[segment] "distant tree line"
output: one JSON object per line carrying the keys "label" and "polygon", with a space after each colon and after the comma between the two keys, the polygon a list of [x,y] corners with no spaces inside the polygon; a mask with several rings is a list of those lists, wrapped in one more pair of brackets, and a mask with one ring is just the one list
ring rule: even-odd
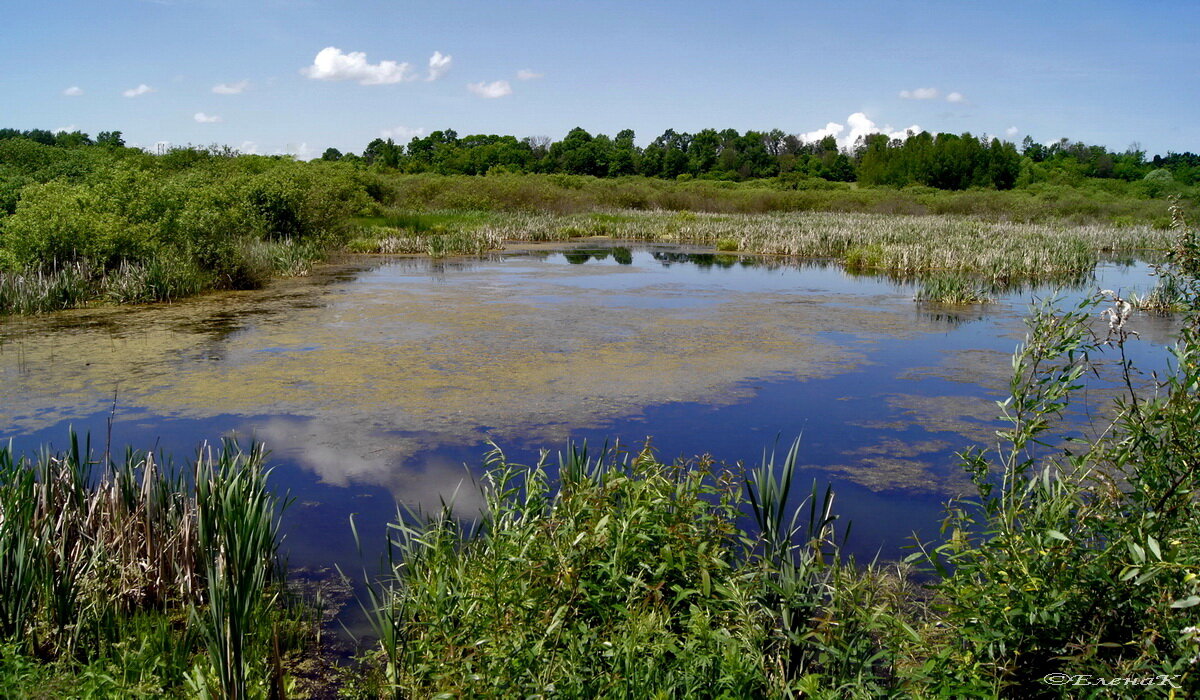
{"label": "distant tree line", "polygon": [[[493,173],[555,173],[601,177],[640,176],[670,179],[746,180],[775,177],[793,181],[820,180],[900,187],[917,185],[949,190],[977,188],[1008,189],[1037,183],[1076,184],[1087,178],[1146,182],[1149,189],[1200,183],[1200,156],[1190,152],[1148,156],[1136,143],[1120,153],[1064,138],[1047,146],[1027,136],[1021,145],[988,136],[920,132],[899,139],[876,133],[860,137],[850,148],[843,148],[832,135],[812,142],[780,130],[748,131],[705,129],[693,134],[669,129],[642,148],[636,144],[633,130],[621,130],[614,138],[575,127],[559,142],[545,137],[518,138],[510,135],[460,135],[451,128],[412,138],[407,144],[377,137],[359,155],[328,148],[320,158],[384,171],[473,175]],[[0,140],[24,139],[45,145],[69,148],[89,146],[116,148],[125,146],[121,131],[103,131],[94,139],[82,132],[0,129]]]}
{"label": "distant tree line", "polygon": [[69,132],[65,131],[54,132],[42,129],[20,130],[9,128],[0,128],[0,140],[21,138],[45,145],[67,147],[96,145],[114,147],[124,147],[125,143],[121,131],[101,131],[94,140],[87,134],[77,130]]}
{"label": "distant tree line", "polygon": [[633,130],[619,131],[615,138],[574,128],[560,142],[543,137],[484,135],[459,136],[454,130],[437,131],[404,144],[381,138],[371,141],[361,155],[326,149],[322,159],[349,161],[402,172],[479,175],[495,172],[556,173],[613,177],[632,175],[673,179],[697,178],[727,180],[785,177],[896,186],[921,185],[954,191],[976,187],[1004,189],[1040,181],[1070,181],[1082,178],[1110,178],[1128,181],[1141,180],[1157,170],[1185,186],[1200,181],[1200,156],[1190,153],[1148,157],[1136,144],[1121,153],[1064,139],[1046,146],[1026,137],[1021,147],[994,137],[921,132],[895,139],[883,134],[865,135],[849,148],[841,148],[832,135],[812,142],[777,129],[771,131],[703,130],[693,134],[669,129],[643,148],[635,145]]}

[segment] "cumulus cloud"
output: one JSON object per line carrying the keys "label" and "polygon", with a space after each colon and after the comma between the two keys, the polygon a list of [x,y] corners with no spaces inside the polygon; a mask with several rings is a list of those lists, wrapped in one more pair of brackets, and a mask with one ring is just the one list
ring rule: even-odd
{"label": "cumulus cloud", "polygon": [[812,143],[820,141],[828,136],[832,136],[836,138],[844,131],[845,126],[834,122],[830,122],[823,128],[797,135],[801,140],[808,143]]}
{"label": "cumulus cloud", "polygon": [[199,123],[218,123],[222,121],[221,117],[217,115],[208,115],[202,112],[197,112],[194,116],[194,120]]}
{"label": "cumulus cloud", "polygon": [[73,124],[67,126],[56,128],[51,132],[57,134],[62,133],[73,133],[78,131],[78,127]]}
{"label": "cumulus cloud", "polygon": [[409,63],[386,60],[376,64],[369,63],[364,52],[345,53],[335,47],[328,47],[321,50],[316,56],[312,65],[301,70],[302,75],[315,80],[340,81],[351,80],[363,85],[374,85],[389,84],[414,80],[418,77]]}
{"label": "cumulus cloud", "polygon": [[504,80],[500,80],[489,83],[483,82],[468,84],[468,89],[473,93],[480,97],[490,99],[503,97],[512,94],[512,89],[510,83]]}
{"label": "cumulus cloud", "polygon": [[247,140],[242,142],[242,143],[237,150],[241,153],[254,155],[259,153],[259,147],[256,142]]}
{"label": "cumulus cloud", "polygon": [[946,101],[952,103],[960,103],[966,101],[964,95],[958,92],[950,92],[946,97]]}
{"label": "cumulus cloud", "polygon": [[123,96],[130,98],[134,98],[143,95],[155,92],[155,89],[143,83],[134,88],[129,89],[122,92]]}
{"label": "cumulus cloud", "polygon": [[249,88],[250,84],[248,80],[242,80],[235,83],[223,83],[213,86],[211,92],[218,94],[231,95],[240,94],[244,92]]}
{"label": "cumulus cloud", "polygon": [[517,79],[524,81],[538,79],[544,76],[544,74],[535,72],[529,69],[520,69],[516,75]]}
{"label": "cumulus cloud", "polygon": [[940,96],[940,92],[935,88],[918,88],[914,90],[902,90],[899,94],[900,98],[905,99],[923,100],[936,99]]}
{"label": "cumulus cloud", "polygon": [[399,143],[405,143],[409,141],[413,138],[423,136],[426,131],[422,128],[411,128],[403,125],[399,125],[393,128],[383,129],[380,133],[382,138],[389,138]]}
{"label": "cumulus cloud", "polygon": [[896,130],[889,125],[879,126],[862,112],[857,112],[848,116],[845,124],[833,122],[827,123],[825,127],[797,135],[801,140],[810,143],[818,141],[828,136],[833,136],[838,142],[839,147],[845,149],[852,148],[859,138],[870,134],[881,133],[886,135],[890,139],[905,139],[908,135],[925,131],[919,126],[914,124],[904,129]]}
{"label": "cumulus cloud", "polygon": [[84,94],[83,90],[77,86],[71,86],[64,90],[63,90],[62,94],[66,96],[80,96]]}
{"label": "cumulus cloud", "polygon": [[1005,131],[1006,136],[1013,137],[1019,134],[1019,129],[1015,126],[1009,126]]}
{"label": "cumulus cloud", "polygon": [[429,74],[427,80],[432,81],[436,80],[443,76],[450,70],[452,62],[452,56],[448,55],[442,55],[439,51],[435,51],[429,60]]}
{"label": "cumulus cloud", "polygon": [[844,140],[845,147],[852,147],[859,138],[871,134],[880,133],[884,134],[890,139],[903,139],[910,135],[924,131],[921,127],[915,124],[901,130],[893,130],[890,125],[878,126],[862,112],[857,112],[847,117],[847,123],[849,130]]}

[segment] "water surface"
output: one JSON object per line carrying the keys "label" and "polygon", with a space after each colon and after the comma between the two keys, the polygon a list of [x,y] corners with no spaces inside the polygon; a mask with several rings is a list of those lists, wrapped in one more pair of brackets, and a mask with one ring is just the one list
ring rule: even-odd
{"label": "water surface", "polygon": [[[852,550],[898,556],[914,532],[933,537],[944,500],[969,488],[954,454],[970,445],[993,443],[998,399],[1003,398],[1031,297],[1050,294],[1046,288],[1014,292],[989,305],[967,307],[916,304],[911,285],[881,277],[850,275],[834,264],[717,255],[675,246],[621,246],[595,240],[569,249],[535,249],[474,259],[360,259],[324,267],[308,278],[281,280],[265,290],[216,294],[169,305],[95,309],[4,321],[0,328],[0,435],[25,451],[47,442],[65,445],[68,425],[102,440],[111,414],[113,442],[189,455],[199,442],[229,435],[264,440],[272,451],[273,482],[297,499],[285,519],[292,565],[358,567],[347,520],[353,512],[362,533],[379,533],[399,502],[428,508],[454,493],[459,511],[470,514],[480,504],[471,482],[492,440],[518,461],[533,461],[542,447],[561,449],[569,439],[641,448],[647,439],[664,460],[707,454],[728,462],[756,463],[764,450],[803,434],[805,477],[835,484],[840,512],[854,523]],[[1162,367],[1173,321],[1138,316],[1131,354],[1144,367]],[[1147,289],[1151,283],[1145,264],[1100,266],[1094,287]]]}

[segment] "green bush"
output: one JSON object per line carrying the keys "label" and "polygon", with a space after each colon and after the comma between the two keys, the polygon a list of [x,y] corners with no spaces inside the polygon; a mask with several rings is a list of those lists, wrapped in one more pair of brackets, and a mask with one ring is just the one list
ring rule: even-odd
{"label": "green bush", "polygon": [[152,230],[147,226],[130,222],[111,209],[109,201],[94,187],[54,182],[25,188],[16,212],[4,222],[4,245],[19,266],[51,270],[73,262],[88,261],[104,267],[114,267],[121,262],[143,259],[152,249]]}

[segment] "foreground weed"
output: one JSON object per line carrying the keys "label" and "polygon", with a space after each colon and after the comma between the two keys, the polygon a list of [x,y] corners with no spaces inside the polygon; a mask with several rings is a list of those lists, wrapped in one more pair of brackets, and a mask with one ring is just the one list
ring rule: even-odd
{"label": "foreground weed", "polygon": [[[267,488],[261,446],[244,451],[231,442],[216,451],[204,450],[187,470],[129,450],[123,460],[96,461],[87,442],[72,434],[69,449],[58,454],[45,450],[35,459],[15,456],[10,446],[0,448],[0,637],[4,644],[4,673],[16,693],[43,685],[92,688],[88,697],[153,696],[189,688],[201,694],[232,698],[254,697],[287,686],[277,667],[267,663],[279,652],[275,631],[290,624],[298,612],[279,605],[280,573],[277,562],[279,502]],[[29,676],[24,665],[32,657],[50,665]]]}
{"label": "foreground weed", "polygon": [[[535,466],[512,465],[498,449],[490,455],[483,485],[487,506],[476,524],[461,525],[447,509],[425,519],[409,516],[394,524],[389,566],[366,602],[381,641],[367,664],[375,684],[357,692],[402,697],[439,695],[602,697],[782,697],[808,686],[830,693],[857,686],[863,696],[887,686],[870,675],[891,663],[879,654],[880,606],[868,607],[876,617],[870,620],[832,585],[834,578],[851,574],[838,566],[833,538],[832,494],[812,495],[797,508],[792,487],[798,446],[779,463],[772,456],[746,479],[703,458],[692,464],[664,465],[646,451],[635,454],[605,449],[592,454],[582,445],[559,457],[556,487],[545,457]],[[847,646],[827,633],[843,624],[854,626],[856,643]],[[736,525],[745,517],[756,518],[762,534],[751,535]]]}

